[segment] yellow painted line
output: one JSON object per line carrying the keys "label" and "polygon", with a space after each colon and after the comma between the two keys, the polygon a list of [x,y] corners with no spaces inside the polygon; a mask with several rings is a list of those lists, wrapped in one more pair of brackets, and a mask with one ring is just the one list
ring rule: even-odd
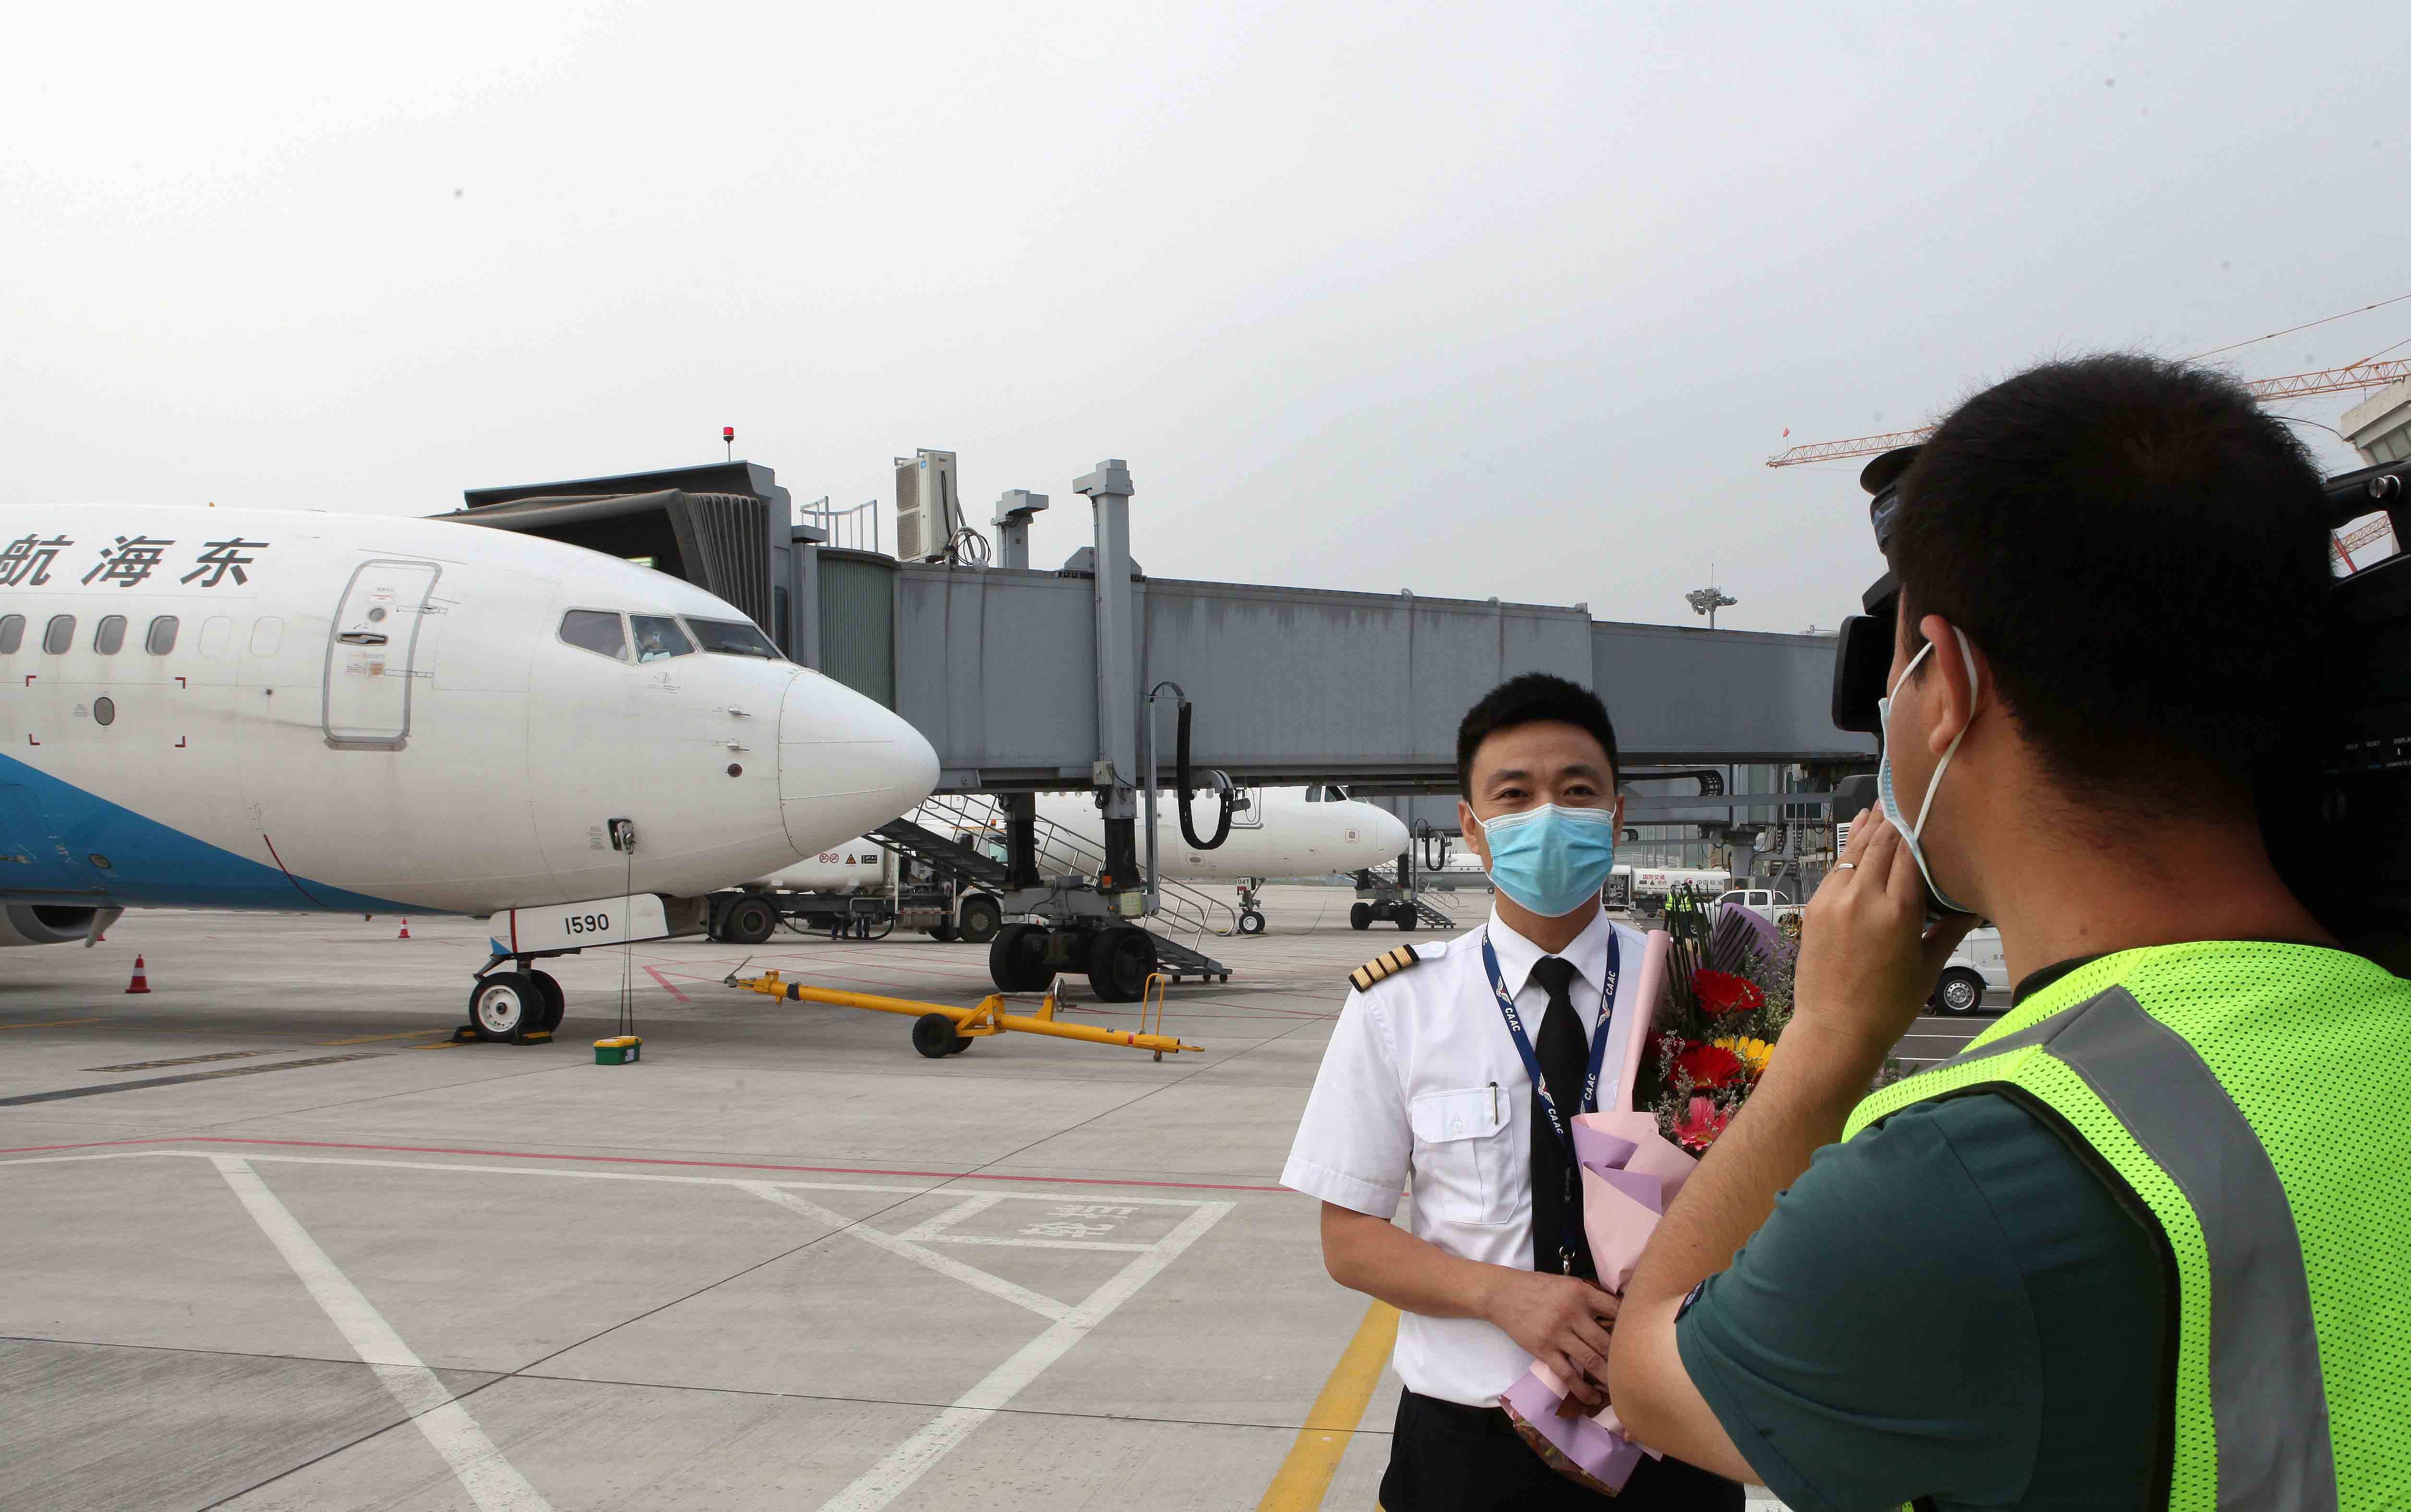
{"label": "yellow painted line", "polygon": [[61,1021],[54,1021],[0,1024],[0,1029],[9,1029],[88,1025],[102,1022],[100,1018],[84,1018]]}
{"label": "yellow painted line", "polygon": [[1338,1464],[1362,1418],[1392,1351],[1400,1314],[1394,1306],[1375,1301],[1325,1382],[1288,1453],[1258,1505],[1258,1512],[1312,1512],[1321,1506]]}
{"label": "yellow painted line", "polygon": [[414,1050],[449,1048],[460,1042],[447,1039],[431,1043],[407,1047]]}
{"label": "yellow painted line", "polygon": [[311,1043],[325,1045],[345,1045],[421,1038],[435,1034],[450,1034],[450,1029],[423,1029],[399,1033],[373,1035],[319,1040]]}

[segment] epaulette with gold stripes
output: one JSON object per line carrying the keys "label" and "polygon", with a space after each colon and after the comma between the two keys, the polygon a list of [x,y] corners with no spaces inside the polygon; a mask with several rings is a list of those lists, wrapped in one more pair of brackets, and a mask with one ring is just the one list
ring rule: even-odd
{"label": "epaulette with gold stripes", "polygon": [[1378,982],[1416,965],[1423,959],[1412,945],[1400,945],[1351,972],[1349,980],[1358,992],[1367,991]]}

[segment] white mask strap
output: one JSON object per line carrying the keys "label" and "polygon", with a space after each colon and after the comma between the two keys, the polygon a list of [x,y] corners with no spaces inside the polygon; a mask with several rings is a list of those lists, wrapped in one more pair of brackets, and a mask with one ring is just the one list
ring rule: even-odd
{"label": "white mask strap", "polygon": [[[1939,786],[1940,779],[1972,723],[1978,676],[1970,647],[1963,632],[1953,626],[1953,632],[1958,642],[1968,675],[1971,693],[1971,706],[1967,719],[1944,752],[1931,778],[1914,825],[1907,832],[1907,837],[1914,841],[1921,836],[1928,814]],[[1903,680],[1934,644],[1929,642],[1904,673]]]}

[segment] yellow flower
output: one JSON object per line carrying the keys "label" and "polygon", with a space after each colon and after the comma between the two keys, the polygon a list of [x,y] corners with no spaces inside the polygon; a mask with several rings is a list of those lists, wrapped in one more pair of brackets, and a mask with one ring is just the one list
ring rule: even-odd
{"label": "yellow flower", "polygon": [[1774,1047],[1768,1041],[1751,1037],[1726,1037],[1714,1040],[1711,1043],[1726,1050],[1742,1059],[1747,1066],[1750,1076],[1754,1079],[1763,1072],[1772,1055]]}

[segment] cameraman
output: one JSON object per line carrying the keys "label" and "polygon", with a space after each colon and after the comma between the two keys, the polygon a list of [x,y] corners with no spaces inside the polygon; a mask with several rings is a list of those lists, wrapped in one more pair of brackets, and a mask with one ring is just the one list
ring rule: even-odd
{"label": "cameraman", "polygon": [[[1792,1019],[1758,1089],[1665,1218],[1629,1288],[1612,1343],[1611,1399],[1642,1441],[1722,1473],[1761,1480],[1799,1512],[1896,1506],[2332,1508],[2411,1506],[2411,1317],[2397,1273],[2410,1247],[2411,985],[2341,950],[2272,870],[2249,793],[2253,763],[2310,719],[2330,574],[2320,482],[2288,431],[2222,375],[2133,356],[2046,364],[1975,396],[1947,420],[1903,475],[1888,554],[1900,591],[1878,822],[1862,823],[1807,915]],[[1911,1023],[1973,915],[1996,921],[2016,988],[2011,1012],[1951,1061],[1867,1097],[1883,1057]]]}

